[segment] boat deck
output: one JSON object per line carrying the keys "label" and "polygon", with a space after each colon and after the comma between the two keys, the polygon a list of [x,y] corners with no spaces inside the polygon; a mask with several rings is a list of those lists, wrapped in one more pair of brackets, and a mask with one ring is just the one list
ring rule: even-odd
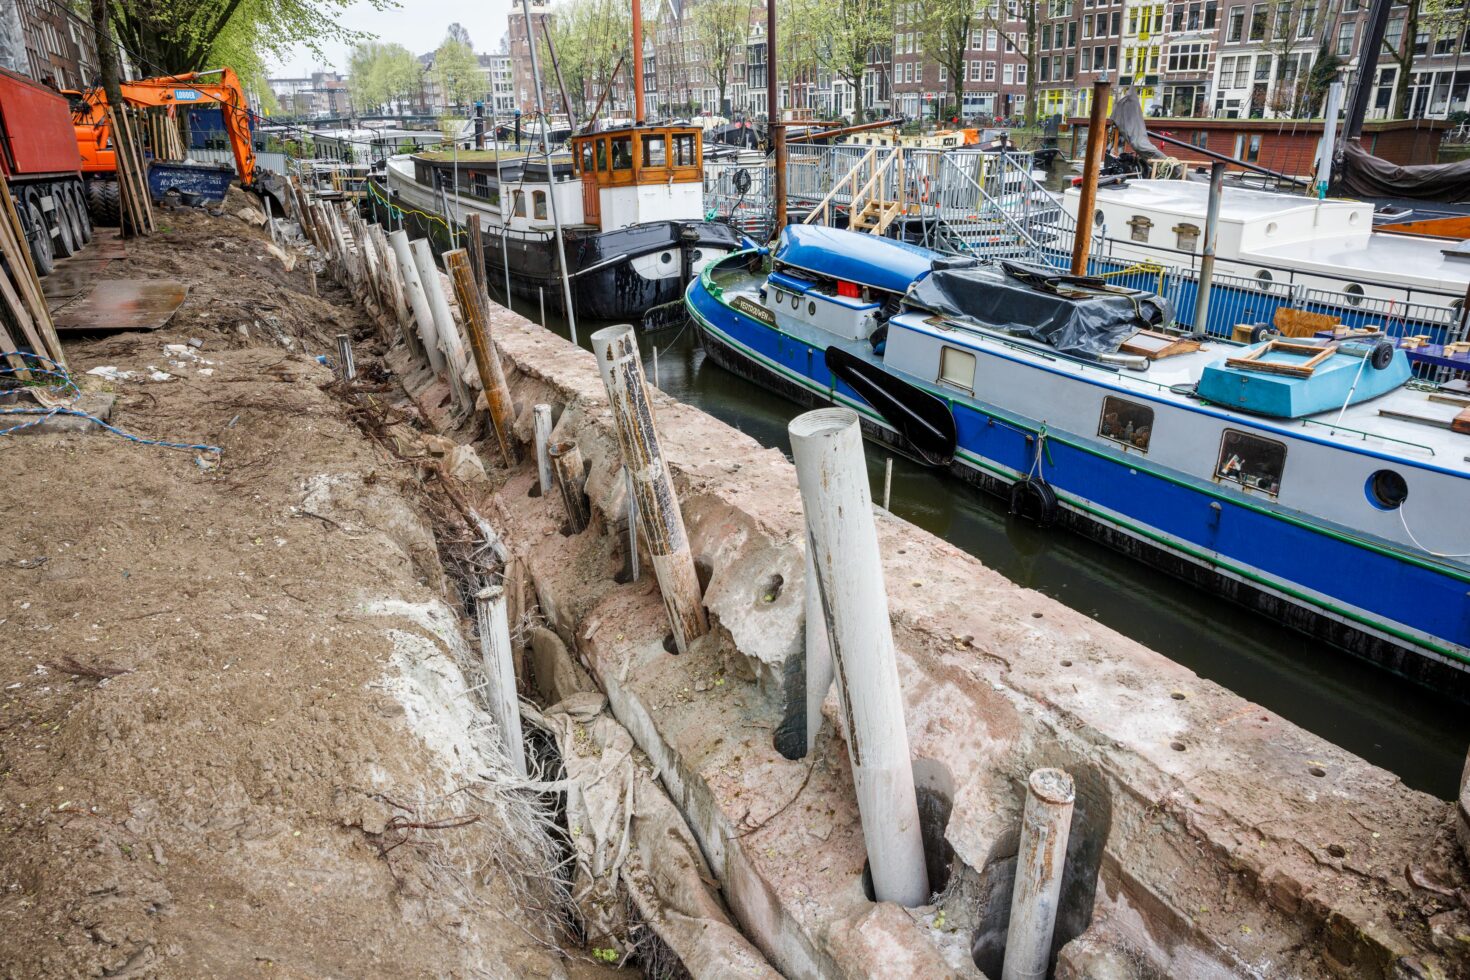
{"label": "boat deck", "polygon": [[[1470,396],[1454,396],[1417,386],[1401,388],[1345,408],[1294,419],[1249,415],[1252,425],[1277,429],[1286,434],[1298,433],[1305,426],[1313,437],[1408,458],[1461,475],[1470,476],[1470,435],[1451,431],[1450,423],[1470,402]],[[1205,366],[1241,352],[1242,346],[1217,340],[1206,341],[1199,350],[1151,361],[1147,372],[1124,370],[1063,355],[1045,345],[1022,337],[1008,336],[959,322],[906,312],[899,317],[905,326],[943,338],[952,338],[960,330],[983,344],[1000,345],[1010,354],[1028,360],[1045,359],[1048,368],[1186,406],[1199,407],[1211,404],[1181,391],[1196,384]],[[713,276],[728,302],[739,295],[757,303],[765,275],[724,267]],[[783,324],[782,330],[799,341],[823,348],[841,340],[817,328],[799,324]],[[915,379],[932,385],[933,377]],[[1431,400],[1436,396],[1464,402]]]}

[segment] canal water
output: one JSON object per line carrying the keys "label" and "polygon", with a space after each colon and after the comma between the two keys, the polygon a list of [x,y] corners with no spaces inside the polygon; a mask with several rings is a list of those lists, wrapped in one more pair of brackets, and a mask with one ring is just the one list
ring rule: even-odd
{"label": "canal water", "polygon": [[[1398,775],[1407,785],[1445,799],[1455,798],[1470,739],[1470,715],[1456,702],[1329,647],[1062,529],[1043,529],[1009,517],[1004,501],[894,456],[891,512],[953,543],[1022,586],[1040,591],[1308,730]],[[692,323],[639,336],[646,373],[663,391],[790,455],[786,425],[800,410],[796,405],[725,371],[706,358]],[[866,443],[873,498],[881,501],[885,458],[882,449]],[[605,324],[578,322],[579,344],[590,349],[590,334]],[[538,305],[517,300],[516,311],[539,322]],[[565,338],[569,333],[565,322],[549,315],[546,326]]]}

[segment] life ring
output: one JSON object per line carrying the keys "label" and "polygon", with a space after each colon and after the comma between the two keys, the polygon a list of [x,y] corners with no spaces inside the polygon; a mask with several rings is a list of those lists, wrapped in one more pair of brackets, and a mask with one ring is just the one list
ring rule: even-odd
{"label": "life ring", "polygon": [[1377,370],[1385,370],[1392,364],[1395,348],[1395,344],[1385,340],[1375,344],[1369,356],[1371,366]]}
{"label": "life ring", "polygon": [[1028,477],[1024,477],[1014,483],[1011,488],[1009,513],[1014,516],[1020,516],[1033,521],[1038,527],[1048,527],[1054,523],[1059,509],[1058,499],[1054,490],[1045,482]]}

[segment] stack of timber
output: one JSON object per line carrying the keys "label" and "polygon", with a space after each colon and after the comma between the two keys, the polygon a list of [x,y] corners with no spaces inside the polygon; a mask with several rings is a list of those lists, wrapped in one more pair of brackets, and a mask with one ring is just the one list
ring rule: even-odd
{"label": "stack of timber", "polygon": [[143,120],[146,126],[149,147],[155,160],[175,162],[185,160],[186,154],[179,127],[179,121],[172,113],[172,107],[155,107],[144,110]]}
{"label": "stack of timber", "polygon": [[17,352],[24,347],[64,368],[65,358],[43,295],[40,281],[6,179],[0,174],[0,199],[4,202],[0,215],[0,257],[5,268],[0,277],[0,344],[15,377],[32,380],[26,362]]}
{"label": "stack of timber", "polygon": [[[136,113],[126,108],[120,110],[110,107],[107,111],[114,140],[117,180],[121,202],[122,226],[125,234],[146,235],[155,230],[153,214],[147,181],[147,165],[143,155],[139,134],[142,126],[134,127]],[[116,138],[119,133],[123,136],[121,142]]]}

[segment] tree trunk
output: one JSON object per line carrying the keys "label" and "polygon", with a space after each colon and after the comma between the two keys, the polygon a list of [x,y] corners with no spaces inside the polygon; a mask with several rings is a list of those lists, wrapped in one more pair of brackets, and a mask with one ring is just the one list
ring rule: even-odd
{"label": "tree trunk", "polygon": [[1402,55],[1396,59],[1399,68],[1395,84],[1394,95],[1392,103],[1393,109],[1389,118],[1407,118],[1409,87],[1415,56],[1414,50],[1418,19],[1418,3],[1412,2],[1407,5],[1403,35],[1400,40]]}

